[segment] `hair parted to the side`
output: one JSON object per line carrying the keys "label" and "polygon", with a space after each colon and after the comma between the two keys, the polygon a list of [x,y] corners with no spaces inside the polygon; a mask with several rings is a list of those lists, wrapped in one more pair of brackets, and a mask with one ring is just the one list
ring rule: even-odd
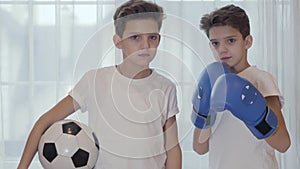
{"label": "hair parted to the side", "polygon": [[113,16],[116,34],[122,37],[126,24],[129,20],[138,19],[149,19],[147,18],[153,19],[158,23],[158,27],[160,30],[162,23],[163,18],[164,20],[163,8],[155,3],[142,0],[129,0],[117,8]]}
{"label": "hair parted to the side", "polygon": [[212,27],[219,26],[230,26],[240,31],[244,39],[250,34],[250,28],[249,19],[245,11],[241,8],[237,6],[231,4],[223,7],[203,16],[201,19],[200,24],[200,29],[204,30],[207,36],[209,37],[209,31]]}

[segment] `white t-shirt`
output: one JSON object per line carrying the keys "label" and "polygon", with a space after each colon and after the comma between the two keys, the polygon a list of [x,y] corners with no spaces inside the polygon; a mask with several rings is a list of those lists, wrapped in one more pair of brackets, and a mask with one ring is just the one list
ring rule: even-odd
{"label": "white t-shirt", "polygon": [[89,125],[96,134],[100,143],[100,151],[96,166],[97,169],[161,169],[165,168],[166,155],[165,151],[164,142],[163,127],[167,119],[175,115],[179,112],[177,104],[176,87],[173,83],[153,70],[151,75],[142,79],[130,79],[120,74],[114,66],[92,70],[86,73],[82,78],[70,92],[69,95],[73,97],[79,104],[82,112],[88,111]]}
{"label": "white t-shirt", "polygon": [[[210,169],[278,169],[278,165],[275,156],[275,152],[273,148],[263,139],[259,140],[254,136],[241,120],[232,115],[230,111],[224,111],[217,114],[216,122],[212,129],[212,134],[209,141],[209,163]],[[248,80],[261,92],[264,97],[271,96],[278,96],[283,106],[283,98],[278,88],[277,84],[271,74],[267,72],[260,70],[253,66],[243,71],[238,74],[239,76]]]}

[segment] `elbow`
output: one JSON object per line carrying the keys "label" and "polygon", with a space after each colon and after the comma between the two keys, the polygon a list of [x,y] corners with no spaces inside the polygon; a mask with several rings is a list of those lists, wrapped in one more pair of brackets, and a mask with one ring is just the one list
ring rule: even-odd
{"label": "elbow", "polygon": [[288,139],[285,144],[278,148],[277,151],[281,152],[279,153],[284,153],[290,148],[291,144],[290,140]]}
{"label": "elbow", "polygon": [[205,148],[201,148],[201,146],[193,144],[193,149],[197,154],[202,155],[206,154],[208,151],[208,147],[207,149]]}
{"label": "elbow", "polygon": [[277,146],[274,147],[277,151],[281,153],[285,153],[290,147],[291,145],[291,141],[289,136],[286,137],[286,138],[279,141],[277,145]]}
{"label": "elbow", "polygon": [[202,155],[206,154],[209,150],[209,138],[211,131],[209,130],[201,130],[197,128],[196,127],[194,131],[193,146],[193,150],[200,155]]}

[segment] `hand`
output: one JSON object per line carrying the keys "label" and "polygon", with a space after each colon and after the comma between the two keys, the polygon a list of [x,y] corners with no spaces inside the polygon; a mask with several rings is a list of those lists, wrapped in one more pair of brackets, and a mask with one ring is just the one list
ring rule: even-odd
{"label": "hand", "polygon": [[229,73],[219,77],[216,82],[212,90],[211,102],[211,106],[214,111],[218,111],[229,110],[232,114],[238,118],[243,121],[253,134],[253,135],[259,139],[267,138],[274,133],[277,126],[278,121],[277,117],[273,111],[268,107],[265,99],[259,91],[248,81],[236,75],[236,74]]}
{"label": "hand", "polygon": [[215,62],[209,65],[201,72],[199,80],[198,85],[193,97],[193,110],[191,118],[193,123],[197,128],[204,129],[210,128],[214,124],[215,120],[216,114],[211,112],[210,109],[211,90],[217,78],[221,75],[229,72],[227,67],[222,64],[223,63],[217,62]]}

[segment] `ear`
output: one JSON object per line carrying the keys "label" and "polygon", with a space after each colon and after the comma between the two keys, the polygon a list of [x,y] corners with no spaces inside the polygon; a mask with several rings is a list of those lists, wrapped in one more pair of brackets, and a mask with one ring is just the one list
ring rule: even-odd
{"label": "ear", "polygon": [[115,46],[119,49],[123,48],[122,47],[121,42],[121,37],[120,39],[119,35],[115,34],[113,37],[113,41]]}
{"label": "ear", "polygon": [[245,45],[246,49],[249,49],[252,45],[253,41],[253,37],[250,35],[248,35],[245,39]]}

